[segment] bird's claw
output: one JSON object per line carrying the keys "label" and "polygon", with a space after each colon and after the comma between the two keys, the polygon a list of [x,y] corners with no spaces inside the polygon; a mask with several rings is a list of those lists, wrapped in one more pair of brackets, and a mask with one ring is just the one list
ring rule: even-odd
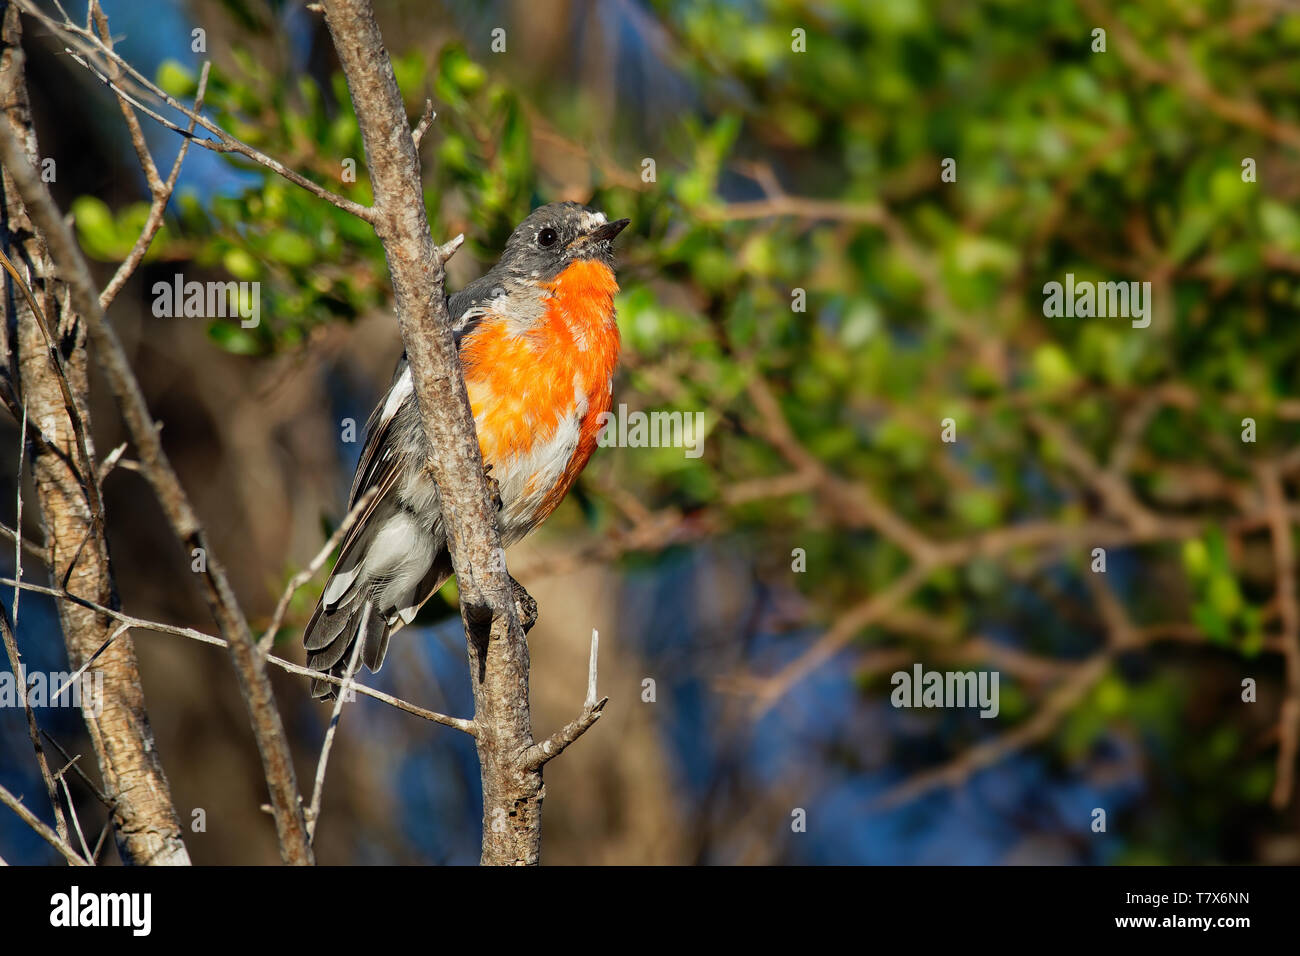
{"label": "bird's claw", "polygon": [[484,468],[484,472],[490,499],[496,511],[501,512],[503,505],[499,483],[491,474],[492,464],[487,464]]}
{"label": "bird's claw", "polygon": [[529,631],[536,622],[538,615],[538,606],[536,601],[518,581],[511,576],[510,580],[517,616],[525,633]]}

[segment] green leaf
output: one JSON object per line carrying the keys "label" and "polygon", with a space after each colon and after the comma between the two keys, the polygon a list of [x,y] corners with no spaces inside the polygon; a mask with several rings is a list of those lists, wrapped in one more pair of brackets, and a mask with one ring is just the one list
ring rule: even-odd
{"label": "green leaf", "polygon": [[156,76],[156,82],[166,93],[178,99],[192,97],[197,91],[197,76],[192,70],[173,59],[168,58],[159,65]]}
{"label": "green leaf", "polygon": [[243,328],[232,322],[217,320],[208,326],[208,336],[224,350],[237,355],[256,355],[264,351],[262,342],[253,330]]}
{"label": "green leaf", "polygon": [[315,261],[315,250],[311,242],[302,235],[285,230],[276,230],[269,235],[264,253],[272,260],[291,266],[303,266]]}
{"label": "green leaf", "polygon": [[112,212],[104,202],[96,197],[88,196],[80,196],[73,201],[71,208],[77,228],[79,239],[86,254],[95,259],[108,260],[115,258],[119,245],[116,234],[116,226]]}

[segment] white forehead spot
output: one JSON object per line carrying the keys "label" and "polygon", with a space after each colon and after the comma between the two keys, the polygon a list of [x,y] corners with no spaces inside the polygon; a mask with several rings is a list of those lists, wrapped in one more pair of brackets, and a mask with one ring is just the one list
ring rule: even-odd
{"label": "white forehead spot", "polygon": [[597,212],[584,212],[584,231],[589,231],[603,225],[607,222],[606,218],[603,213]]}

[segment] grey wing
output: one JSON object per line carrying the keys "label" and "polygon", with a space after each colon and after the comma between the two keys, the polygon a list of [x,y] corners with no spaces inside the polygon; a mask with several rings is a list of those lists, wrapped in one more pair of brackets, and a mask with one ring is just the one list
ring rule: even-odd
{"label": "grey wing", "polygon": [[[339,556],[305,631],[304,642],[310,667],[342,677],[346,670],[354,642],[362,639],[362,659],[373,672],[381,665],[390,635],[383,616],[372,599],[373,591],[366,569],[376,537],[390,519],[396,507],[394,490],[400,474],[400,463],[391,442],[392,419],[378,422],[372,414],[366,442],[349,497],[349,512],[372,488],[375,493],[343,539]],[[312,686],[313,697],[334,697],[333,684],[317,679]]]}
{"label": "grey wing", "polygon": [[452,321],[453,333],[458,347],[466,335],[470,333],[491,310],[486,305],[490,302],[506,293],[505,286],[500,276],[492,271],[485,274],[450,297],[448,301],[448,310]]}
{"label": "grey wing", "polygon": [[[303,636],[309,667],[343,677],[356,639],[362,641],[361,658],[372,672],[381,666],[391,634],[415,614],[405,607],[405,616],[395,620],[385,604],[385,588],[394,567],[407,552],[408,545],[422,530],[411,526],[399,495],[409,437],[403,433],[411,421],[414,406],[405,357],[399,363],[389,391],[367,422],[366,438],[349,497],[349,511],[372,491],[372,497],[342,541],[339,556]],[[333,684],[319,680],[313,682],[312,696],[333,697]],[[430,559],[431,568],[418,570],[427,577],[438,560]]]}
{"label": "grey wing", "polygon": [[370,488],[382,484],[384,476],[395,468],[396,464],[391,446],[392,432],[398,409],[394,404],[394,396],[400,397],[402,393],[401,384],[408,371],[407,355],[403,353],[398,362],[384,402],[376,406],[366,423],[366,440],[355,473],[348,501],[349,511]]}
{"label": "grey wing", "polygon": [[[423,457],[424,451],[406,354],[401,355],[388,392],[367,421],[365,441],[349,495],[349,511],[373,489],[374,495],[342,542],[340,553],[303,637],[311,668],[343,676],[355,641],[362,640],[362,660],[372,672],[382,664],[391,635],[413,619],[417,611],[452,575],[451,561],[439,533],[441,523],[435,514],[420,516],[403,497],[408,458],[413,452]],[[482,305],[505,291],[491,272],[449,298],[448,305],[458,346],[486,312]],[[313,683],[312,696],[333,697],[332,684],[319,680]]]}

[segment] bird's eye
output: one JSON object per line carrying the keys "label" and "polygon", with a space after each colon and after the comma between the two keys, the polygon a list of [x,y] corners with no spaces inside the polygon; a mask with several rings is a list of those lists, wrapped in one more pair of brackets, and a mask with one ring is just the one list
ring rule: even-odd
{"label": "bird's eye", "polygon": [[537,242],[539,246],[548,247],[554,244],[558,239],[558,234],[553,228],[547,227],[541,230],[537,236]]}

